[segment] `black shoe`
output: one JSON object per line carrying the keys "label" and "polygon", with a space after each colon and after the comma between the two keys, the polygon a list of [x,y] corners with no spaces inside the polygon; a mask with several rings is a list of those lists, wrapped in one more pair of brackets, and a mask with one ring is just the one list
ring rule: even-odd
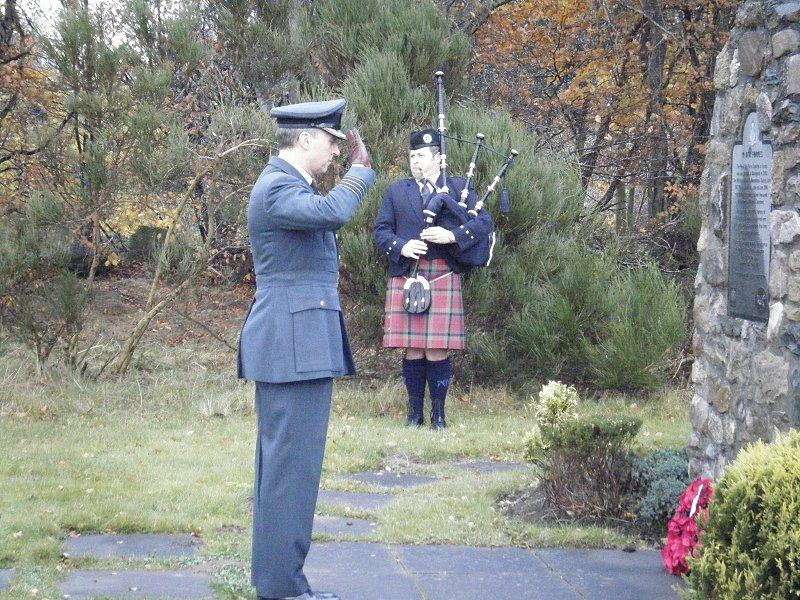
{"label": "black shoe", "polygon": [[258,596],[256,600],[340,600],[336,594],[325,592],[313,592],[309,590],[303,594],[293,597],[276,598],[274,599]]}
{"label": "black shoe", "polygon": [[418,428],[424,426],[424,419],[422,416],[410,415],[407,418],[406,427],[416,427]]}
{"label": "black shoe", "polygon": [[446,428],[444,405],[445,403],[443,399],[432,400],[431,420],[431,428],[434,430],[441,430]]}
{"label": "black shoe", "polygon": [[413,399],[409,398],[408,405],[407,420],[406,427],[420,427],[424,425],[424,398],[420,399]]}

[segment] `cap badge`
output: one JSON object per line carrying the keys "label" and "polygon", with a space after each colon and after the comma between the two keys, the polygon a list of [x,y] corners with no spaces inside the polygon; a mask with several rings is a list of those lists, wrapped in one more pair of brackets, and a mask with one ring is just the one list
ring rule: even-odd
{"label": "cap badge", "polygon": [[429,144],[431,143],[433,139],[431,135],[428,133],[427,133],[423,135],[423,139],[424,143]]}

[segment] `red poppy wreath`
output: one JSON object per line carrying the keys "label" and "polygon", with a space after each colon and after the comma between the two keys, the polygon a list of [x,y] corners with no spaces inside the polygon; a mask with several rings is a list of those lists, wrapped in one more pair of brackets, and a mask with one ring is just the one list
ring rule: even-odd
{"label": "red poppy wreath", "polygon": [[699,545],[699,538],[703,531],[697,526],[704,524],[708,516],[708,507],[713,495],[710,479],[696,478],[687,488],[681,496],[673,517],[668,523],[666,544],[660,553],[667,571],[674,575],[688,574],[689,570],[686,557],[694,555],[694,549]]}

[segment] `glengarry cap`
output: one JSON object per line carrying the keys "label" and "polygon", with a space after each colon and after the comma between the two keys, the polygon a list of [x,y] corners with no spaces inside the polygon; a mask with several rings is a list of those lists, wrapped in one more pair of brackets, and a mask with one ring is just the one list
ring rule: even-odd
{"label": "glengarry cap", "polygon": [[425,147],[440,147],[440,140],[439,133],[434,129],[426,129],[419,131],[415,131],[410,134],[410,150],[416,150]]}

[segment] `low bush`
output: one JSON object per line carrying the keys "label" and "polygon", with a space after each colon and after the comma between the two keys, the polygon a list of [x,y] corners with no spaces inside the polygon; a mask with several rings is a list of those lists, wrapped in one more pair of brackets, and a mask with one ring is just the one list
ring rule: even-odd
{"label": "low bush", "polygon": [[610,309],[601,340],[593,349],[591,362],[594,382],[604,388],[655,388],[663,379],[670,352],[685,336],[685,305],[678,285],[673,281],[664,277],[655,265],[648,265],[639,269],[621,272],[610,285],[606,300]]}
{"label": "low bush", "polygon": [[566,422],[576,419],[576,410],[579,398],[577,391],[573,386],[569,386],[557,381],[551,381],[542,387],[536,398],[529,407],[535,418],[535,424],[530,437],[526,440],[524,453],[527,461],[540,466],[544,464],[546,451],[549,447],[545,441],[554,438],[557,432]]}
{"label": "low bush", "polygon": [[641,419],[633,417],[618,417],[576,416],[578,394],[574,387],[551,381],[548,385],[543,387],[532,407],[536,420],[532,434],[525,444],[525,458],[539,470],[540,486],[548,503],[572,518],[603,519],[621,517],[627,512],[627,502],[632,476],[631,458],[634,441],[642,423]]}
{"label": "low bush", "polygon": [[774,443],[757,442],[742,450],[715,486],[705,530],[695,559],[689,559],[690,572],[687,580],[690,587],[685,596],[692,599],[719,600],[754,598],[761,600],[775,600],[800,597],[800,496],[797,492],[800,487],[800,433],[792,431],[787,434],[778,434]]}
{"label": "low bush", "polygon": [[641,419],[629,417],[608,418],[602,417],[588,417],[565,423],[559,430],[543,431],[544,444],[548,446],[542,472],[541,486],[549,503],[574,518],[602,519],[623,516],[626,511],[626,494],[631,476],[631,465],[630,458],[633,442],[641,426]]}
{"label": "low bush", "polygon": [[85,282],[68,268],[73,254],[72,245],[76,237],[70,226],[70,215],[63,204],[50,194],[39,194],[28,199],[23,210],[5,215],[0,222],[0,327],[33,352],[39,376],[55,349],[62,348],[64,361],[72,365],[77,362],[76,343],[83,326],[82,315],[88,296]]}
{"label": "low bush", "polygon": [[632,462],[631,495],[631,504],[637,517],[637,526],[644,535],[652,537],[663,537],[666,530],[666,524],[672,516],[681,495],[691,480],[688,473],[688,458],[684,449],[660,449],[636,458]]}

